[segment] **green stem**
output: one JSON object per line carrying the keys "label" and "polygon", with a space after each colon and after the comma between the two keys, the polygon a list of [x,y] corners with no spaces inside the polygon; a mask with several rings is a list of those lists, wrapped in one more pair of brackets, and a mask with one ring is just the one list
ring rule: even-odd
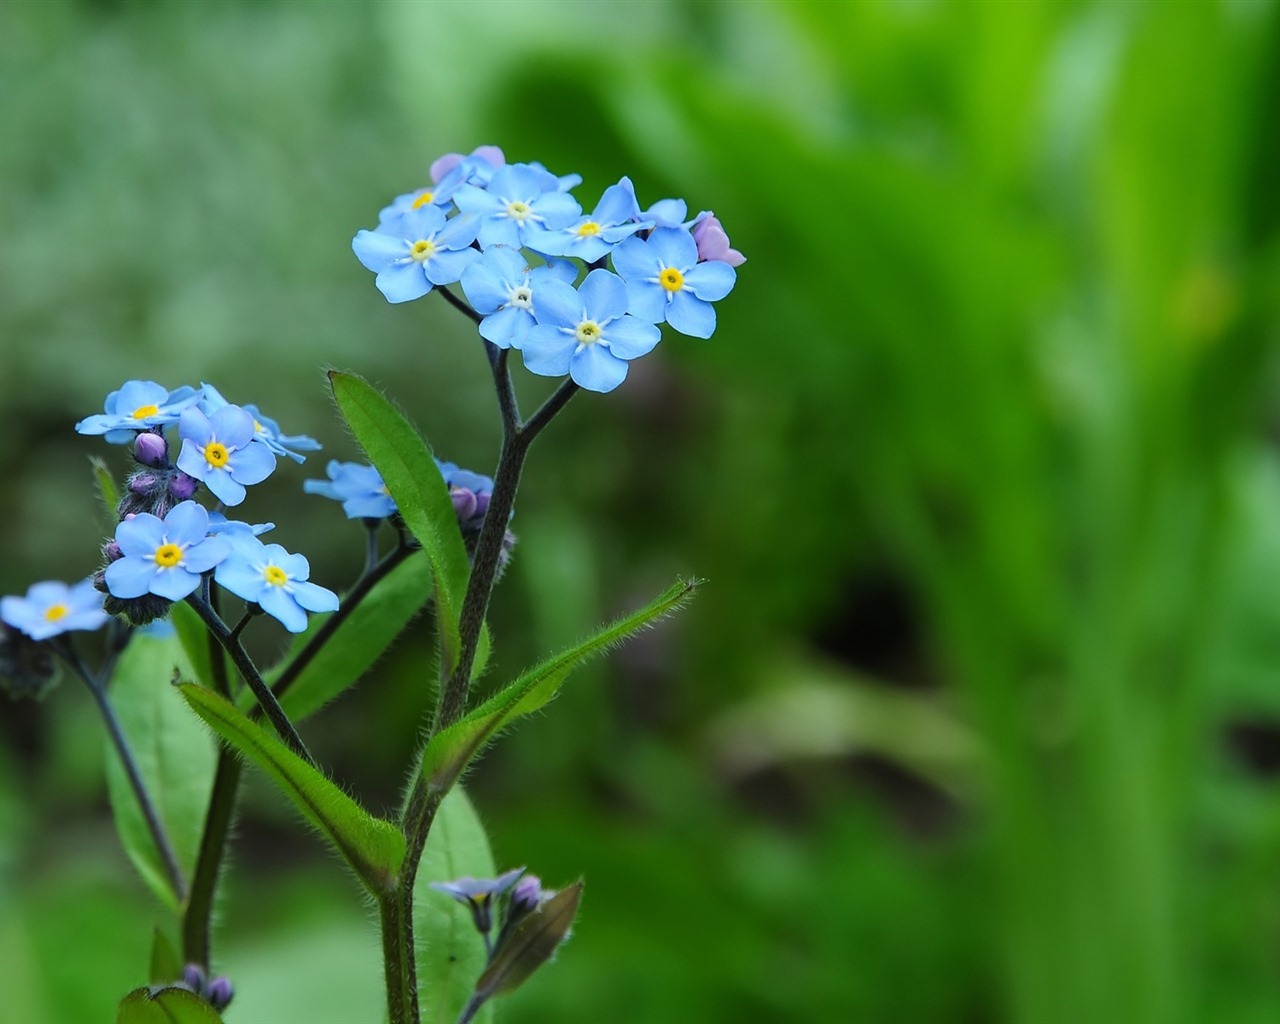
{"label": "green stem", "polygon": [[221,745],[189,897],[182,917],[182,943],[185,962],[198,964],[207,971],[210,967],[212,919],[215,891],[226,849],[244,763],[227,746]]}
{"label": "green stem", "polygon": [[414,960],[410,943],[412,928],[406,927],[402,915],[407,911],[397,889],[379,898],[385,978],[388,1001],[388,1013],[390,1024],[417,1024],[419,1017]]}

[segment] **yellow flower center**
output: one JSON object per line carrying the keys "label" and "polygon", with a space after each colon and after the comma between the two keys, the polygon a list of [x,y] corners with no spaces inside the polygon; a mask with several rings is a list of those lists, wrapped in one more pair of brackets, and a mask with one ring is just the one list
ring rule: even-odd
{"label": "yellow flower center", "polygon": [[182,550],[177,544],[165,543],[155,551],[153,557],[156,564],[162,568],[169,568],[179,565],[182,559]]}
{"label": "yellow flower center", "polygon": [[288,576],[282,569],[274,565],[267,565],[263,571],[263,576],[265,580],[269,585],[277,587],[284,586],[288,581]]}
{"label": "yellow flower center", "polygon": [[410,254],[413,259],[418,262],[425,262],[435,252],[435,245],[431,241],[425,240],[417,240],[411,247]]}
{"label": "yellow flower center", "polygon": [[508,216],[514,220],[522,222],[528,218],[532,211],[530,206],[526,203],[522,201],[516,200],[508,203],[506,208]]}
{"label": "yellow flower center", "polygon": [[229,451],[222,443],[214,441],[207,445],[204,452],[204,456],[208,464],[213,467],[220,469],[227,465],[230,455]]}
{"label": "yellow flower center", "polygon": [[430,190],[424,190],[412,201],[412,209],[418,209],[425,205],[432,203],[434,199],[434,192]]}
{"label": "yellow flower center", "polygon": [[65,617],[68,613],[68,608],[66,604],[62,603],[57,603],[45,610],[43,617],[49,622],[56,622]]}
{"label": "yellow flower center", "polygon": [[659,282],[663,288],[673,293],[681,291],[683,287],[683,275],[677,268],[667,268],[662,271],[659,276]]}
{"label": "yellow flower center", "polygon": [[587,320],[579,323],[575,331],[575,337],[580,344],[589,345],[598,342],[602,335],[602,329],[599,324],[593,321]]}
{"label": "yellow flower center", "polygon": [[158,406],[154,404],[149,404],[138,407],[133,411],[132,416],[135,420],[141,420],[155,416],[160,412]]}
{"label": "yellow flower center", "polygon": [[579,237],[589,237],[598,235],[602,227],[596,222],[592,221],[588,221],[581,225],[575,230]]}

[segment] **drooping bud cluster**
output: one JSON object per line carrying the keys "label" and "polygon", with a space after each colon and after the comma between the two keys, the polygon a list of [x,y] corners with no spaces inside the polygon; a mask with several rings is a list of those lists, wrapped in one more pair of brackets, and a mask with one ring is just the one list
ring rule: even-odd
{"label": "drooping bud cluster", "polygon": [[184,969],[182,979],[173,986],[190,991],[204,1000],[219,1014],[231,1003],[234,997],[234,989],[229,979],[221,975],[210,978],[198,964],[188,964]]}
{"label": "drooping bud cluster", "polygon": [[579,175],[555,176],[539,163],[509,164],[499,148],[485,145],[468,156],[448,154],[431,165],[432,185],[396,197],[380,214],[377,228],[358,232],[351,244],[359,261],[377,275],[375,284],[390,302],[410,301],[456,281],[481,319],[478,333],[494,346],[521,350],[525,366],[537,375],[569,377],[582,388],[607,393],[626,379],[629,361],[650,352],[660,342],[662,322],[685,335],[708,339],[717,326],[713,303],[727,296],[746,257],[731,247],[720,221],[708,210],[689,220],[685,201],[667,198],[642,211],[631,181],[625,176],[607,190],[589,215],[570,193],[582,180]]}

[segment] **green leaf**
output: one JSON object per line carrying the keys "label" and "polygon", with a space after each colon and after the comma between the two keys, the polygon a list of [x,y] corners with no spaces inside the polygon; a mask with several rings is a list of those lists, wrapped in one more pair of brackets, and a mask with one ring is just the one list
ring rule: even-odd
{"label": "green leaf", "polygon": [[[431,575],[426,556],[418,551],[394,569],[370,590],[285,691],[280,704],[295,723],[311,714],[355,683],[372,665],[431,596]],[[267,674],[267,683],[274,686],[288,666],[331,616],[314,614],[307,630],[295,639],[288,659]]]}
{"label": "green leaf", "polygon": [[104,460],[95,456],[90,459],[91,466],[100,499],[106,516],[106,520],[113,528],[118,519],[119,493],[113,476]]}
{"label": "green leaf", "polygon": [[582,642],[526,671],[514,681],[462,719],[433,737],[424,752],[420,770],[430,792],[447,792],[469,763],[496,733],[514,719],[537,710],[553,698],[570,672],[589,658],[621,642],[687,603],[700,580],[680,580],[648,605],[603,627]]}
{"label": "green leaf", "polygon": [[295,805],[348,862],[374,895],[386,892],[394,883],[404,857],[405,840],[397,825],[374,817],[322,774],[249,719],[221,696],[188,682],[177,687],[192,709],[226,742],[270,776]]}
{"label": "green leaf", "polygon": [[191,671],[182,675],[211,689],[215,688],[212,667],[212,655],[210,645],[210,634],[193,608],[185,602],[180,601],[173,604],[170,610],[170,619],[175,629]]}
{"label": "green leaf", "polygon": [[417,537],[431,565],[445,676],[451,674],[459,655],[459,617],[469,575],[467,556],[448,491],[427,444],[399,410],[377,390],[357,375],[332,371],[328,375],[337,404],[353,434],[383,478],[407,527]]}
{"label": "green leaf", "polygon": [[[206,732],[190,717],[170,682],[176,672],[186,674],[191,667],[177,638],[134,633],[116,668],[108,690],[108,699],[133,752],[135,762],[183,870],[188,878],[193,870],[216,765],[216,747]],[[125,771],[110,743],[106,755],[108,791],[116,825],[126,852],[148,886],[173,910],[179,903]]]}
{"label": "green leaf", "polygon": [[[469,909],[447,895],[428,889],[430,882],[449,881],[465,876],[481,878],[495,876],[495,868],[486,833],[462,787],[455,787],[443,800],[429,834],[415,883],[414,932],[418,947],[417,966],[423,1024],[452,1024],[456,1021],[487,961],[482,937],[476,932]],[[475,1020],[486,1021],[491,1018],[485,1010]]]}
{"label": "green leaf", "polygon": [[175,987],[155,989],[139,988],[128,994],[119,1005],[116,1024],[219,1024],[222,1018],[209,1004],[189,990]]}
{"label": "green leaf", "polygon": [[517,988],[539,967],[551,958],[568,935],[580,903],[583,885],[580,880],[561,890],[524,917],[517,920],[509,935],[504,937],[492,960],[475,985],[475,998],[482,1002],[494,996],[512,991]]}
{"label": "green leaf", "polygon": [[149,968],[149,980],[153,985],[170,983],[182,977],[184,964],[176,946],[162,928],[158,926],[153,929],[153,937]]}

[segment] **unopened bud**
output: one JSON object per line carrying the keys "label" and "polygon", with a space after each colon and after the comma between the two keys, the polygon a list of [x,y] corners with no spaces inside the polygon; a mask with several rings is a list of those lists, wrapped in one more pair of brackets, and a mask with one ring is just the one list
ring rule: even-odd
{"label": "unopened bud", "polygon": [[102,554],[108,563],[118,560],[123,557],[123,553],[118,543],[113,539],[105,543],[102,547]]}
{"label": "unopened bud", "polygon": [[216,1011],[221,1012],[228,1006],[234,997],[234,990],[232,984],[226,976],[218,976],[210,981],[204,994],[205,998]]}
{"label": "unopened bud", "polygon": [[199,480],[181,471],[177,471],[169,482],[169,492],[176,501],[184,501],[192,498],[199,486]]}
{"label": "unopened bud", "polygon": [[137,435],[134,443],[133,452],[135,459],[143,465],[151,467],[160,467],[167,463],[168,447],[163,435],[151,432],[144,432]]}
{"label": "unopened bud", "polygon": [[183,984],[195,993],[203,995],[205,989],[207,977],[202,968],[197,964],[189,962],[184,969],[182,979]]}
{"label": "unopened bud", "polygon": [[141,472],[135,474],[128,479],[128,490],[136,495],[142,496],[150,494],[156,487],[159,481],[155,474]]}
{"label": "unopened bud", "polygon": [[473,491],[465,488],[453,488],[449,493],[459,522],[465,523],[475,515],[478,501],[477,496]]}

